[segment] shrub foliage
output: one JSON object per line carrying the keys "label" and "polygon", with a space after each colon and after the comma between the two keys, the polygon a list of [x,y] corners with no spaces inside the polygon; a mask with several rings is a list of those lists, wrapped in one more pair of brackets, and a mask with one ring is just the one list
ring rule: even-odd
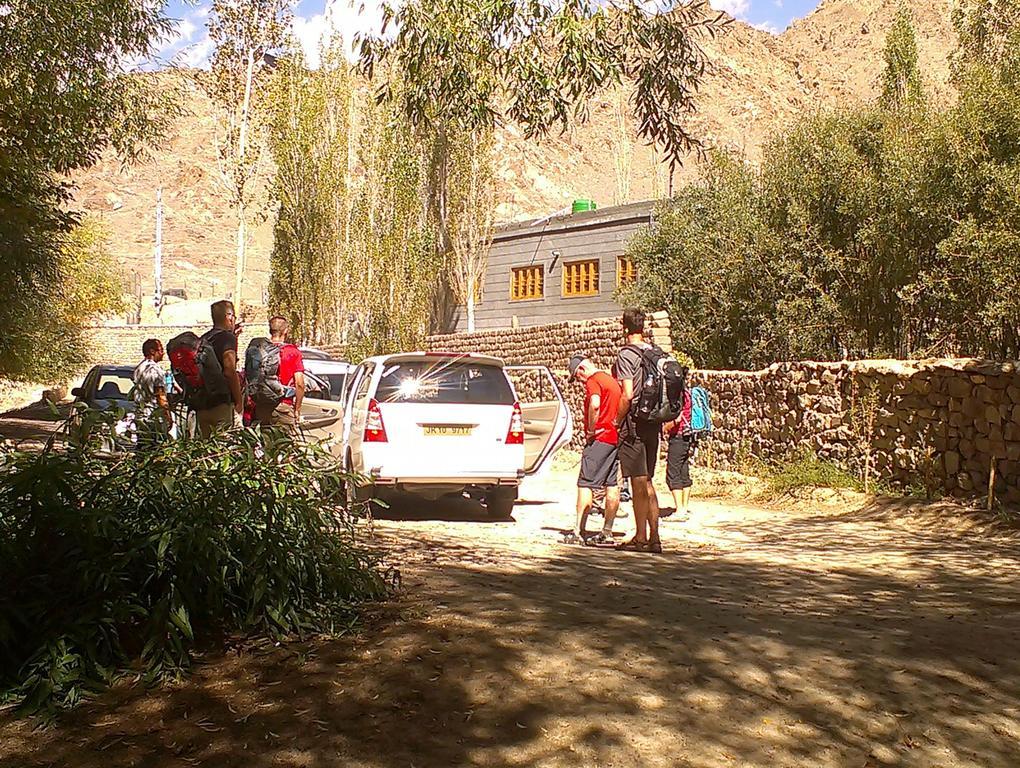
{"label": "shrub foliage", "polygon": [[328,454],[318,447],[297,445],[274,431],[239,431],[213,441],[179,441],[148,452],[116,456],[103,455],[96,447],[97,438],[38,454],[9,451],[0,454],[0,646],[0,690],[34,708],[51,704],[71,705],[130,665],[153,680],[187,667],[194,648],[227,634],[254,633],[277,637],[295,633],[340,631],[352,622],[357,602],[382,597],[386,586],[372,559],[355,545],[352,516],[340,505],[342,485]]}
{"label": "shrub foliage", "polygon": [[998,5],[973,4],[957,16],[962,45],[953,65],[958,98],[951,106],[931,104],[918,94],[913,35],[904,14],[899,14],[887,46],[886,95],[875,103],[810,115],[766,145],[761,166],[755,169],[733,156],[716,156],[700,184],[684,189],[659,212],[657,225],[630,245],[641,279],[625,300],[671,309],[676,344],[706,367],[759,367],[777,360],[880,356],[982,355],[1004,357],[1020,355],[1020,307],[1014,298],[1020,286],[1020,34],[1015,1]]}

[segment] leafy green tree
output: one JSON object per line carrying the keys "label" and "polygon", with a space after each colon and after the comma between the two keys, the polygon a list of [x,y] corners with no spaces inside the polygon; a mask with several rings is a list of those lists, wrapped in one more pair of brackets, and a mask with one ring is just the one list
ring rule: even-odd
{"label": "leafy green tree", "polygon": [[376,103],[365,90],[356,88],[343,53],[336,41],[325,41],[320,69],[308,71],[299,51],[282,60],[273,79],[268,141],[278,170],[271,189],[278,206],[269,295],[273,309],[292,318],[297,333],[307,341],[348,343],[352,356],[418,347],[432,327],[433,312],[449,267],[449,258],[439,244],[437,211],[463,199],[458,180],[441,188],[442,201],[428,203],[437,193],[431,183],[441,175],[434,164],[448,162],[448,149],[436,134],[416,131],[391,103]]}
{"label": "leafy green tree", "polygon": [[276,51],[283,46],[294,0],[213,0],[207,23],[210,39],[215,43],[210,76],[201,80],[220,113],[219,151],[223,178],[237,217],[234,301],[241,302],[246,260],[249,219],[261,214],[258,194],[260,190],[259,180],[265,176],[261,136],[263,123],[259,118],[268,81],[265,75],[268,66],[266,55]]}
{"label": "leafy green tree", "polygon": [[[716,158],[702,184],[685,189],[661,211],[655,228],[631,244],[641,277],[628,299],[672,309],[677,344],[705,365],[755,367],[795,357],[978,355],[1012,357],[1020,354],[1020,307],[1014,299],[1020,284],[1020,85],[1020,37],[1010,23],[1016,3],[976,4],[957,17],[962,46],[953,63],[958,102],[937,113],[920,98],[897,99],[910,88],[890,88],[876,103],[806,116],[765,146],[761,168],[753,169],[732,158]],[[886,83],[910,83],[911,69],[887,68]],[[890,56],[890,65],[906,59]]]}
{"label": "leafy green tree", "polygon": [[277,171],[271,186],[278,206],[271,260],[270,304],[289,318],[297,337],[318,343],[340,339],[343,331],[345,315],[340,297],[346,294],[346,258],[351,216],[349,168],[351,161],[350,123],[353,95],[347,64],[337,50],[325,51],[319,71],[309,71],[297,46],[291,46],[295,53],[280,60],[269,91],[268,144]]}
{"label": "leafy green tree", "polygon": [[129,158],[141,153],[179,114],[172,92],[154,90],[151,77],[125,74],[124,62],[152,55],[154,42],[171,30],[161,2],[139,3],[134,0],[66,0],[56,3],[9,0],[0,14],[0,157],[0,327],[0,374],[15,378],[52,377],[83,365],[82,327],[90,318],[61,315],[66,265],[63,261],[77,218],[70,210],[67,176],[94,163],[109,146]]}
{"label": "leafy green tree", "polygon": [[61,327],[72,327],[83,318],[96,318],[122,311],[126,308],[124,293],[116,277],[116,267],[109,246],[109,232],[100,220],[88,216],[70,231],[64,241],[62,257],[59,264],[58,281],[60,288],[59,311],[54,318]]}
{"label": "leafy green tree", "polygon": [[628,81],[633,83],[632,107],[642,137],[660,146],[671,163],[679,163],[701,144],[688,131],[686,117],[694,108],[694,96],[706,65],[698,37],[715,33],[725,21],[703,0],[687,2],[664,1],[653,9],[639,0],[622,0],[608,4],[579,0],[413,0],[384,7],[383,33],[361,37],[359,53],[363,70],[370,75],[384,62],[394,65],[398,78],[382,82],[380,97],[393,100],[414,126],[443,126],[471,133],[506,121],[520,124],[529,139],[586,116],[588,100],[602,89]]}
{"label": "leafy green tree", "polygon": [[891,27],[887,35],[883,56],[885,63],[882,79],[882,89],[881,102],[886,108],[894,110],[917,104],[923,99],[923,92],[918,65],[918,52],[911,11],[902,3],[897,10]]}
{"label": "leafy green tree", "polygon": [[449,198],[448,203],[451,235],[450,270],[455,297],[465,307],[467,330],[474,331],[476,305],[481,298],[482,285],[494,231],[496,202],[492,135],[490,131],[458,137],[451,143]]}

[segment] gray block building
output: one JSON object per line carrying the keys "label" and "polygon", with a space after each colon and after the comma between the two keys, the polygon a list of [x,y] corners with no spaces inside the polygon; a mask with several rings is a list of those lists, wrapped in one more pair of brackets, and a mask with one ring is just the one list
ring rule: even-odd
{"label": "gray block building", "polygon": [[[561,216],[540,222],[524,222],[499,227],[494,236],[481,289],[480,301],[475,305],[475,331],[517,326],[524,327],[567,320],[580,320],[614,315],[622,309],[614,298],[618,286],[636,278],[634,266],[625,256],[627,245],[634,235],[652,223],[655,200]],[[462,306],[456,316],[456,332],[467,331],[466,312]]]}

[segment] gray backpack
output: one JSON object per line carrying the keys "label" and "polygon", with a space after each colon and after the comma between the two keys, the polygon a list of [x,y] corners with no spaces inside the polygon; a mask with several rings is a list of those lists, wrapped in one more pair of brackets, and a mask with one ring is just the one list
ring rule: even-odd
{"label": "gray backpack", "polygon": [[280,361],[281,363],[280,347],[267,338],[261,337],[252,339],[247,348],[245,358],[245,379],[247,394],[258,404],[276,406],[286,397],[293,397],[296,390],[282,384],[279,377]]}

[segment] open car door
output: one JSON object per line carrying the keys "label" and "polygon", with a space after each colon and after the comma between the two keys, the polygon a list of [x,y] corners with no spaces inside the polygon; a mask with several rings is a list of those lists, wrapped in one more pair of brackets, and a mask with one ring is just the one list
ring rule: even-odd
{"label": "open car door", "polygon": [[569,407],[550,370],[546,366],[530,365],[505,366],[504,370],[512,382],[521,406],[525,438],[525,475],[532,475],[542,469],[557,450],[569,444],[572,438],[572,418]]}
{"label": "open car door", "polygon": [[321,443],[336,456],[342,456],[343,403],[330,399],[329,384],[313,374],[305,372],[306,390],[301,409],[301,431],[308,440]]}

